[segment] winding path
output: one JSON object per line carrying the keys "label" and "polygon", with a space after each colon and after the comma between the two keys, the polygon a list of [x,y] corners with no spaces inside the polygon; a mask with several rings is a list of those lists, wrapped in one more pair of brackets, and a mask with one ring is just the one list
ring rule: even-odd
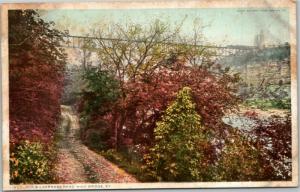
{"label": "winding path", "polygon": [[61,110],[62,112],[62,121],[59,132],[58,153],[57,162],[54,171],[59,183],[65,184],[80,183],[121,183],[138,182],[135,178],[105,159],[105,158],[89,149],[80,141],[79,134],[79,124],[77,115],[75,114],[70,106],[62,106]]}

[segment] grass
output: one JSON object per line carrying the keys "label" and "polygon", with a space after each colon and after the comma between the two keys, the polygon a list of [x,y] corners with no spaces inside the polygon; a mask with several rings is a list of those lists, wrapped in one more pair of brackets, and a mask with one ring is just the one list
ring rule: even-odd
{"label": "grass", "polygon": [[88,177],[88,181],[92,183],[96,183],[100,181],[99,180],[96,173],[95,173],[91,167],[86,165],[83,163],[84,167],[84,170]]}
{"label": "grass", "polygon": [[73,150],[70,151],[71,153],[75,158],[77,160],[83,165],[84,171],[87,176],[87,178],[88,182],[92,183],[96,183],[99,182],[99,179],[96,172],[94,171],[92,167],[84,163]]}
{"label": "grass", "polygon": [[249,99],[244,102],[244,104],[248,107],[253,107],[258,108],[263,110],[272,109],[290,109],[291,107],[291,103],[290,99],[277,100],[265,99]]}
{"label": "grass", "polygon": [[138,159],[134,159],[132,154],[130,154],[124,151],[118,151],[111,149],[110,150],[104,151],[96,151],[103,156],[108,160],[112,162],[118,166],[120,168],[124,170],[128,173],[134,176],[135,176],[136,179],[142,182],[149,181],[149,179],[145,174],[145,173],[142,168],[142,162],[137,160]]}

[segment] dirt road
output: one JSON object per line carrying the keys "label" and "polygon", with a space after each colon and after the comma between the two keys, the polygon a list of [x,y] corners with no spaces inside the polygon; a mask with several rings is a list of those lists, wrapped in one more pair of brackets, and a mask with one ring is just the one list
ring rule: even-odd
{"label": "dirt road", "polygon": [[71,107],[67,106],[62,106],[62,123],[60,127],[59,133],[59,137],[58,148],[59,148],[57,161],[55,169],[55,174],[59,181],[59,183],[65,184],[78,183],[119,183],[138,182],[135,178],[113,164],[100,155],[92,151],[82,144],[79,137],[79,124],[77,115],[73,111]]}

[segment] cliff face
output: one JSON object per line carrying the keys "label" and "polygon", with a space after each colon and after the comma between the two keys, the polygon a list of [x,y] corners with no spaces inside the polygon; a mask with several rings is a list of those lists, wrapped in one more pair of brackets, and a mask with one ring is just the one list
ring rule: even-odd
{"label": "cliff face", "polygon": [[243,84],[246,86],[258,86],[263,83],[265,84],[280,85],[285,85],[290,84],[290,45],[284,45],[286,46],[271,47],[255,50],[238,55],[230,56],[226,57],[221,60],[221,64],[225,65],[226,67],[230,67],[231,71],[235,73],[240,73],[240,75],[243,80]]}

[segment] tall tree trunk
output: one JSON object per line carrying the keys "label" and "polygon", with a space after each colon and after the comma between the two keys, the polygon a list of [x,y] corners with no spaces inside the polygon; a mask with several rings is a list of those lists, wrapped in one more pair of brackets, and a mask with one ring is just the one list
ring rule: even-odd
{"label": "tall tree trunk", "polygon": [[114,141],[113,146],[115,150],[119,150],[121,146],[122,142],[122,130],[126,120],[125,117],[125,111],[124,109],[120,109],[120,107],[116,107],[113,122],[114,127],[113,128],[113,137]]}

